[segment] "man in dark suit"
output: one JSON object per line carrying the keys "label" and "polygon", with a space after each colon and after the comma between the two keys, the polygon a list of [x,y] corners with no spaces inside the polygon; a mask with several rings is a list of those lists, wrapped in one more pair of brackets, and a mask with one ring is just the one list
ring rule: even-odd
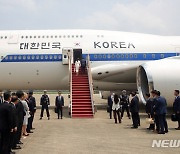
{"label": "man in dark suit", "polygon": [[82,57],[81,64],[81,69],[83,75],[85,73],[86,65],[86,60],[83,58]]}
{"label": "man in dark suit", "polygon": [[24,110],[24,105],[23,107],[22,101],[24,97],[24,92],[20,90],[16,92],[16,96],[17,96],[19,101],[18,102],[16,105],[16,107],[18,115],[18,119],[17,134],[16,143],[19,144],[24,144],[20,141],[22,132],[22,127],[24,119],[25,114],[26,114]]}
{"label": "man in dark suit", "polygon": [[58,96],[56,96],[55,104],[58,116],[58,120],[61,113],[61,120],[63,116],[63,110],[64,102],[64,98],[61,94],[61,91],[59,91],[58,94]]}
{"label": "man in dark suit", "polygon": [[3,103],[3,93],[0,89],[0,104]]}
{"label": "man in dark suit", "polygon": [[159,130],[158,134],[163,134],[168,133],[168,127],[166,119],[167,107],[167,103],[165,98],[161,96],[159,95],[161,95],[159,91],[156,91],[156,93],[157,97],[156,95],[157,102],[155,104],[155,114],[157,115],[159,123]]}
{"label": "man in dark suit", "polygon": [[126,92],[126,90],[123,90],[122,93],[122,95],[120,95],[120,103],[122,106],[121,119],[123,117],[124,113],[125,109],[127,113],[127,115],[129,118],[130,120],[129,106],[129,97]]}
{"label": "man in dark suit", "polygon": [[112,92],[110,96],[108,96],[108,107],[110,118],[111,120],[112,118],[112,108],[114,97],[113,93]]}
{"label": "man in dark suit", "polygon": [[46,113],[47,113],[48,120],[50,120],[49,107],[48,107],[50,104],[50,100],[47,94],[47,92],[48,91],[44,90],[44,96],[43,94],[40,100],[40,105],[42,106],[41,110],[40,119],[41,120],[43,116],[44,109],[46,109]]}
{"label": "man in dark suit", "polygon": [[11,135],[10,137],[12,130],[13,132],[13,122],[12,107],[9,103],[11,100],[11,96],[10,92],[5,92],[4,95],[4,101],[5,99],[4,103],[1,103],[0,106],[0,137],[1,135],[0,144],[0,154],[10,154],[11,152],[10,140],[11,138],[10,139]]}
{"label": "man in dark suit", "polygon": [[16,140],[17,136],[17,132],[18,120],[18,115],[16,107],[16,105],[18,102],[18,97],[14,95],[13,95],[11,99],[10,105],[12,106],[13,121],[13,128],[14,128],[12,133],[11,131],[11,148],[14,149],[21,149],[21,147],[17,145]]}
{"label": "man in dark suit", "polygon": [[178,127],[174,129],[179,130],[180,130],[180,101],[179,90],[175,90],[174,92],[175,98],[173,105],[173,109],[176,115],[178,122]]}
{"label": "man in dark suit", "polygon": [[130,110],[132,117],[133,125],[134,126],[130,128],[138,128],[138,127],[140,124],[139,109],[139,99],[137,95],[136,96],[136,92],[132,92],[131,94],[133,98],[132,99],[130,105]]}
{"label": "man in dark suit", "polygon": [[159,130],[159,121],[158,116],[155,111],[155,105],[157,102],[157,90],[152,90],[151,93],[151,95],[153,99],[152,98],[153,104],[154,120],[155,120],[154,123],[155,121],[156,130],[153,131],[156,131],[158,134]]}
{"label": "man in dark suit", "polygon": [[31,89],[28,94],[28,105],[30,113],[30,118],[28,118],[27,133],[34,133],[30,130],[34,129],[32,126],[34,118],[34,117],[36,110],[36,101],[34,97],[33,96],[33,92]]}
{"label": "man in dark suit", "polygon": [[[150,118],[154,119],[154,111],[153,110],[154,102],[153,98],[150,98],[150,94],[148,92],[146,95],[146,113],[148,114],[148,118]],[[150,124],[149,128],[146,129],[150,130],[154,130],[155,126],[155,124]]]}

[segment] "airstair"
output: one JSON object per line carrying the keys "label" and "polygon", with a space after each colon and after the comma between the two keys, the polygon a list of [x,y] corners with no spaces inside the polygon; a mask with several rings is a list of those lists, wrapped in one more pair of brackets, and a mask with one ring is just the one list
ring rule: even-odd
{"label": "airstair", "polygon": [[71,58],[69,58],[69,67],[70,85],[71,103],[71,117],[74,118],[93,118],[94,114],[94,110],[93,93],[93,87],[91,71],[90,60],[89,54],[87,57],[86,64],[86,68],[84,73],[81,68],[80,66],[79,72],[77,75],[75,71],[75,66],[72,62]]}

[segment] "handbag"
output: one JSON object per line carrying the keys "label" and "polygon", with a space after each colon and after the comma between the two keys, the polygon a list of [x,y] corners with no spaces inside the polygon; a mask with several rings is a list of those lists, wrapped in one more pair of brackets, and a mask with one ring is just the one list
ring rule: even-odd
{"label": "handbag", "polygon": [[109,114],[110,110],[110,106],[107,106],[107,111]]}
{"label": "handbag", "polygon": [[54,110],[55,113],[57,113],[57,107],[55,107]]}
{"label": "handbag", "polygon": [[175,122],[178,121],[177,115],[176,114],[172,114],[171,116],[171,120]]}
{"label": "handbag", "polygon": [[154,119],[150,118],[146,118],[146,123],[149,124],[154,124]]}

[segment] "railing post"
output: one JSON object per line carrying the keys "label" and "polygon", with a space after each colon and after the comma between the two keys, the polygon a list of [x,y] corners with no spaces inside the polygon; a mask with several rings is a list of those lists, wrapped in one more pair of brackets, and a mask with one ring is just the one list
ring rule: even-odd
{"label": "railing post", "polygon": [[93,117],[95,113],[94,110],[94,104],[93,95],[94,91],[93,88],[93,83],[91,69],[90,61],[90,57],[91,56],[87,55],[87,68],[88,74],[89,84],[91,96],[91,102],[93,114]]}
{"label": "railing post", "polygon": [[69,54],[69,79],[70,93],[70,99],[71,113],[71,119],[72,117],[72,62],[71,58],[72,58]]}

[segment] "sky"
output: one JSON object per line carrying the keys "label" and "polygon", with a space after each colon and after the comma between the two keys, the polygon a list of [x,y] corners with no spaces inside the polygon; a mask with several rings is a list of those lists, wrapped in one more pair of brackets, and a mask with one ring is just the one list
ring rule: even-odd
{"label": "sky", "polygon": [[180,0],[0,0],[0,30],[17,30],[40,29],[90,29],[107,30],[111,30],[133,32],[154,34],[161,35],[180,35]]}

